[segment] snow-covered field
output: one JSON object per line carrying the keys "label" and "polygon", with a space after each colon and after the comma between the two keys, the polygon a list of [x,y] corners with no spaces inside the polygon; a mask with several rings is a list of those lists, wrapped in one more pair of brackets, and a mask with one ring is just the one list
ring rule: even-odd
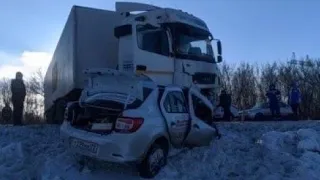
{"label": "snow-covered field", "polygon": [[[210,147],[197,148],[180,154],[169,159],[168,164],[155,179],[205,179],[226,179],[231,180],[254,179],[265,180],[292,179],[307,180],[320,179],[320,121],[300,121],[298,122],[249,122],[219,123],[218,125],[223,136],[220,140],[215,140]],[[79,165],[74,157],[63,146],[59,138],[59,127],[51,125],[34,125],[21,127],[0,126],[0,180],[22,180],[26,179],[57,180],[83,180],[88,179],[92,180],[121,179],[140,179],[130,168],[108,164],[90,171],[85,168],[79,171]]]}

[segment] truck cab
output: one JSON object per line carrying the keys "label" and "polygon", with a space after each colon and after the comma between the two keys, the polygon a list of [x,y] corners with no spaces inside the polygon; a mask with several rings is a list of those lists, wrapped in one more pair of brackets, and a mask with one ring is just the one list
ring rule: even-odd
{"label": "truck cab", "polygon": [[[116,3],[116,11],[125,17],[121,25],[115,28],[115,35],[119,40],[118,69],[125,72],[142,73],[146,75],[160,85],[165,85],[172,84],[188,87],[195,83],[202,89],[206,89],[216,93],[220,83],[220,73],[217,64],[222,61],[222,55],[221,42],[213,37],[205,23],[200,19],[183,11],[169,8],[162,8],[145,4],[135,3],[122,3]],[[213,47],[211,42],[215,42],[216,48]],[[143,12],[141,13],[131,14],[137,11]],[[213,49],[218,49],[216,53]]]}

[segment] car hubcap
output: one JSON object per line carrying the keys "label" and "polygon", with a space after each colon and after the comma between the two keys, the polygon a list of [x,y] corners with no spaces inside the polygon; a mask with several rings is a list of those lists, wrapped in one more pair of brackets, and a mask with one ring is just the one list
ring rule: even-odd
{"label": "car hubcap", "polygon": [[164,162],[164,151],[162,149],[158,149],[152,153],[149,158],[149,161],[150,169],[153,174],[157,172],[164,164],[165,160]]}

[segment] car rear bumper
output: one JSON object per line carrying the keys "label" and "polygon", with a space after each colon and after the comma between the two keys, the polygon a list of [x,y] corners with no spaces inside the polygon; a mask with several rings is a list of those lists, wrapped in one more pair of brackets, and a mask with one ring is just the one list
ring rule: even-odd
{"label": "car rear bumper", "polygon": [[106,135],[102,135],[74,128],[69,123],[65,122],[61,125],[60,134],[64,141],[65,146],[74,153],[97,159],[110,162],[123,163],[136,162],[140,161],[143,155],[146,148],[147,144],[141,144],[141,141],[135,141],[137,137],[131,135],[125,134],[117,134],[113,133]]}

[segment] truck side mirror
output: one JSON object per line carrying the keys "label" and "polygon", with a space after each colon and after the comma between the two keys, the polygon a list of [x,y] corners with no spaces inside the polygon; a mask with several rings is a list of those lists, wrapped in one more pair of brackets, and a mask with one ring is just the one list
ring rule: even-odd
{"label": "truck side mirror", "polygon": [[115,27],[114,31],[114,35],[117,39],[118,38],[125,36],[133,34],[132,33],[132,25],[130,24],[125,24],[127,25],[123,25]]}
{"label": "truck side mirror", "polygon": [[217,42],[217,54],[218,52],[217,57],[217,62],[219,63],[223,61],[222,54],[222,47],[221,42],[219,39]]}
{"label": "truck side mirror", "polygon": [[223,59],[221,55],[218,55],[217,58],[217,62],[219,63],[223,61]]}
{"label": "truck side mirror", "polygon": [[222,53],[222,47],[221,42],[219,39],[217,42],[217,49],[218,55],[220,55],[221,57]]}

